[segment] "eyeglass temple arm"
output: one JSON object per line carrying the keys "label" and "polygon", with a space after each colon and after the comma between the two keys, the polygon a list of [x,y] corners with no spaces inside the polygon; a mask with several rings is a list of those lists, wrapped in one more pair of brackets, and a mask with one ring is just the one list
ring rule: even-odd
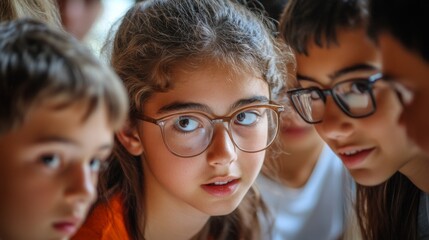
{"label": "eyeglass temple arm", "polygon": [[144,121],[149,122],[156,124],[158,124],[158,120],[151,118],[141,114],[139,114],[138,113],[137,118]]}

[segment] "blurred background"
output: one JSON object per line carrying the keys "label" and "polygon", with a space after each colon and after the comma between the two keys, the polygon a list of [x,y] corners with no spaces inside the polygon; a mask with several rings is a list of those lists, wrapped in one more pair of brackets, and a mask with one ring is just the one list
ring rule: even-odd
{"label": "blurred background", "polygon": [[98,56],[100,55],[100,51],[113,24],[122,17],[129,8],[137,1],[135,0],[57,0],[60,10],[61,19],[65,30],[69,32],[84,43]]}

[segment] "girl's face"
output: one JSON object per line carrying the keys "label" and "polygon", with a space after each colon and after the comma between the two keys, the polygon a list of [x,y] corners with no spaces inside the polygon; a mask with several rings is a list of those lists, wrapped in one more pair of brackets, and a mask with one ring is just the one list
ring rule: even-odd
{"label": "girl's face", "polygon": [[19,128],[0,136],[0,239],[68,239],[74,234],[85,219],[88,211],[96,196],[96,187],[100,165],[110,154],[113,142],[113,130],[107,122],[107,115],[104,107],[100,107],[86,119],[82,120],[87,110],[87,104],[77,103],[64,109],[59,109],[47,103],[30,110],[23,123]]}
{"label": "girl's face", "polygon": [[[374,84],[373,90],[376,101],[376,110],[373,115],[358,119],[347,116],[337,105],[331,96],[327,96],[323,121],[315,125],[318,132],[340,158],[349,170],[356,181],[363,185],[376,185],[383,182],[396,172],[405,166],[416,153],[416,149],[406,137],[405,129],[397,123],[398,118],[401,111],[401,106],[393,90],[385,82],[379,81]],[[318,87],[322,89],[331,88],[334,84],[355,78],[366,78],[377,72],[379,65],[379,57],[375,48],[367,38],[364,30],[354,30],[350,31],[338,30],[338,45],[332,45],[328,48],[321,48],[315,44],[310,44],[309,56],[297,55],[298,79],[303,87]]]}
{"label": "girl's face", "polygon": [[[200,216],[212,216],[229,214],[236,208],[250,188],[261,168],[264,159],[265,151],[250,153],[243,152],[235,147],[226,129],[227,124],[215,123],[212,143],[204,152],[194,157],[186,158],[175,156],[169,151],[164,143],[160,127],[151,123],[139,121],[138,128],[138,134],[142,144],[144,180],[146,190],[145,195],[149,208],[168,208],[186,215],[197,212]],[[261,79],[250,74],[228,74],[227,70],[205,65],[205,66],[196,70],[187,71],[177,68],[174,74],[174,88],[164,93],[156,93],[150,97],[144,106],[144,115],[157,119],[173,113],[184,113],[194,111],[203,113],[213,118],[223,117],[245,106],[250,106],[268,102],[269,96],[269,89],[267,83]]]}

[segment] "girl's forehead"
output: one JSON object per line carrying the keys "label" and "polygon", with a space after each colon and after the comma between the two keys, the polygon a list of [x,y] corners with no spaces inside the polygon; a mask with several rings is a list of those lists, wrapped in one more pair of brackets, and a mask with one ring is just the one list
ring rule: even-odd
{"label": "girl's forehead", "polygon": [[173,87],[169,90],[165,92],[156,92],[149,97],[143,106],[145,114],[156,114],[167,106],[178,104],[182,106],[205,106],[216,115],[226,115],[239,102],[245,99],[270,99],[269,87],[266,81],[262,80],[259,76],[255,76],[248,74],[237,75],[232,75],[220,69],[212,68],[205,68],[190,72],[177,72],[172,76],[174,83]]}

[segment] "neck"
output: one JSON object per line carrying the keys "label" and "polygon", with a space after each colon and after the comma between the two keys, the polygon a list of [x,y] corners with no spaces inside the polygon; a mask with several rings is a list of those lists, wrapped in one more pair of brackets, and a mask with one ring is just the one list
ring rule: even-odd
{"label": "neck", "polygon": [[312,149],[296,151],[292,151],[288,153],[281,153],[276,161],[278,162],[279,170],[279,177],[282,183],[289,187],[296,188],[300,188],[304,186],[307,182],[311,175],[318,160],[324,145],[322,141],[321,143]]}
{"label": "neck", "polygon": [[409,162],[400,169],[400,172],[409,178],[412,183],[421,190],[426,193],[429,193],[429,183],[427,175],[429,171],[429,157],[422,154],[417,157]]}
{"label": "neck", "polygon": [[[209,215],[196,209],[196,208],[192,206],[168,192],[152,175],[148,174],[144,178],[145,186],[144,197],[145,203],[144,220],[145,226],[142,228],[145,229],[144,236],[146,240],[163,239],[188,240],[190,239],[200,232],[209,219]],[[151,177],[150,181],[147,180]]]}

